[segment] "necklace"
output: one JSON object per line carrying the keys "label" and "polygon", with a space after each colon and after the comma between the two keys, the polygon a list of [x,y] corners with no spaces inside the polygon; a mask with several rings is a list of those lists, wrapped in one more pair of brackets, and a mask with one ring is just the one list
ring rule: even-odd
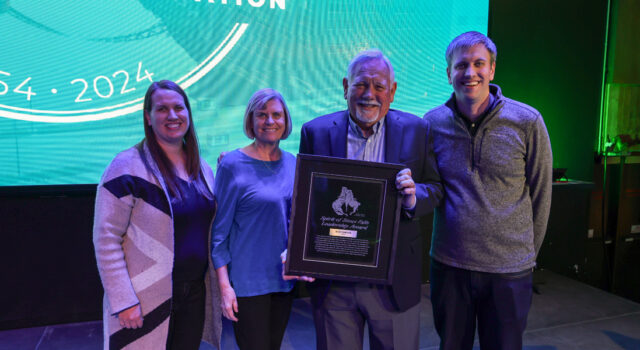
{"label": "necklace", "polygon": [[264,160],[260,157],[261,153],[258,151],[258,147],[256,143],[255,142],[252,144],[256,157],[255,159],[259,161],[267,170],[273,174],[277,174],[277,173],[274,169],[274,168],[269,164],[278,160],[282,158],[281,152],[279,148],[276,148],[276,154],[280,152],[280,158],[272,161],[270,156],[267,158],[270,160]]}
{"label": "necklace", "polygon": [[275,170],[269,165],[270,162],[262,160],[259,160],[262,165],[273,174],[277,174]]}

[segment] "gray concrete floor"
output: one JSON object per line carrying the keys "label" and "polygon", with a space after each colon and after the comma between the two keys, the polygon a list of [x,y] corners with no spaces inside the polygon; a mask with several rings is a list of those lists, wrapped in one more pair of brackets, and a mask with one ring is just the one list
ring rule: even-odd
{"label": "gray concrete floor", "polygon": [[[563,350],[567,349],[594,350],[609,349],[640,350],[640,304],[625,299],[548,271],[541,271],[537,279],[545,282],[537,286],[541,294],[534,294],[533,303],[524,338],[525,350]],[[102,349],[102,325],[100,321],[0,331],[0,350],[9,349],[34,349],[39,350],[52,349],[79,350]],[[283,342],[282,350],[309,350],[315,348],[315,338],[309,300],[304,298],[295,300],[290,321]],[[421,349],[438,349],[438,338],[433,325],[428,289],[425,284],[421,306],[421,322],[420,345]],[[223,350],[236,349],[230,323],[225,323],[223,338]],[[210,350],[209,345],[203,344],[200,350]]]}

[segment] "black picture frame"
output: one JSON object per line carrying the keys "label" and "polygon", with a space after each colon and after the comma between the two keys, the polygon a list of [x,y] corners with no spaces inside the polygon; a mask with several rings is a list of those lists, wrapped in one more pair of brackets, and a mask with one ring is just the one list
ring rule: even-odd
{"label": "black picture frame", "polygon": [[406,166],[398,164],[381,163],[322,156],[299,154],[297,158],[285,272],[289,275],[302,275],[319,278],[382,284],[391,284],[392,279],[398,227],[401,210],[401,196],[395,185],[396,174]]}

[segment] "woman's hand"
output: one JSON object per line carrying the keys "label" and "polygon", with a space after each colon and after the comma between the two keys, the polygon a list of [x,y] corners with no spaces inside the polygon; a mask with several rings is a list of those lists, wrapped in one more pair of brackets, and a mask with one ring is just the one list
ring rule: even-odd
{"label": "woman's hand", "polygon": [[220,164],[222,160],[226,155],[229,152],[223,151],[222,151],[217,159],[217,165],[221,165]]}
{"label": "woman's hand", "polygon": [[229,278],[227,265],[217,268],[216,273],[218,278],[218,282],[221,295],[221,305],[223,316],[228,319],[237,323],[238,319],[235,315],[238,311],[238,305],[236,295],[234,290],[230,283]]}
{"label": "woman's hand", "polygon": [[287,249],[285,249],[280,255],[282,263],[282,276],[283,280],[287,281],[288,280],[300,280],[308,282],[314,282],[316,278],[306,276],[302,276],[288,275],[285,274],[285,266],[287,253]]}
{"label": "woman's hand", "polygon": [[137,328],[141,328],[143,324],[143,319],[140,304],[138,304],[133,306],[118,313],[118,319],[121,327],[126,328],[130,328],[134,329]]}
{"label": "woman's hand", "polygon": [[238,306],[236,296],[234,289],[230,286],[221,289],[221,305],[223,316],[232,321],[237,322],[238,320],[235,315],[238,311]]}

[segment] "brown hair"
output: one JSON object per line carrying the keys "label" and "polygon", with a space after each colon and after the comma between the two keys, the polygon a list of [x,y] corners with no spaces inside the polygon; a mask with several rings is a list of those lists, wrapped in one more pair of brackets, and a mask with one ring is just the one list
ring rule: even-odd
{"label": "brown hair", "polygon": [[[181,87],[172,81],[166,80],[154,82],[149,86],[145,95],[143,107],[145,115],[151,112],[153,106],[152,95],[159,89],[171,90],[180,94],[183,99],[189,115],[189,126],[183,140],[183,148],[186,154],[186,169],[190,179],[195,181],[196,189],[208,198],[213,198],[205,183],[201,169],[199,147],[197,138],[193,123],[191,108],[187,95]],[[174,166],[158,143],[155,133],[147,121],[143,116],[143,120],[145,135],[145,139],[152,157],[156,164],[171,194],[179,198],[181,197],[177,184],[177,176]]]}

